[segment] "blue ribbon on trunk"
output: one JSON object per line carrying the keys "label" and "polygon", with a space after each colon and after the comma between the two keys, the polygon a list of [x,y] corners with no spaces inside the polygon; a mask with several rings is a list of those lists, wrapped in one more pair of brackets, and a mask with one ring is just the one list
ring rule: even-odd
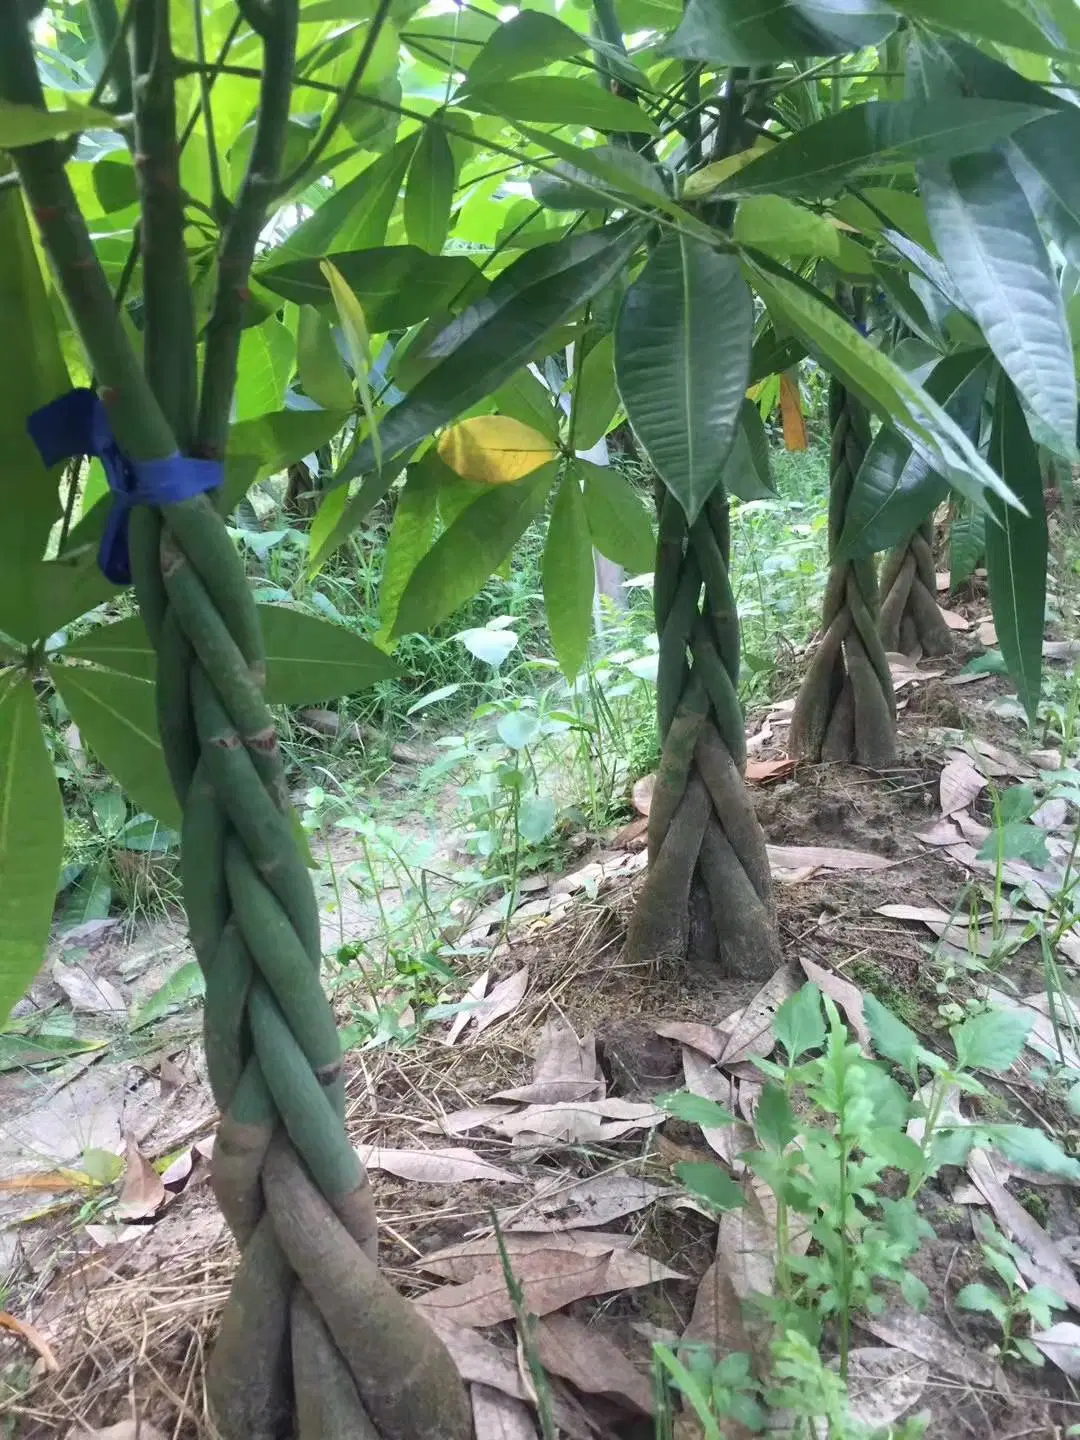
{"label": "blue ribbon on trunk", "polygon": [[128,535],[131,509],[136,505],[163,506],[178,503],[220,486],[225,475],[221,461],[192,458],[178,454],[142,462],[128,457],[117,443],[107,409],[94,389],[75,388],[31,414],[26,425],[46,467],[80,455],[100,458],[113,499],[98,552],[99,567],[112,584],[125,585],[131,581]]}

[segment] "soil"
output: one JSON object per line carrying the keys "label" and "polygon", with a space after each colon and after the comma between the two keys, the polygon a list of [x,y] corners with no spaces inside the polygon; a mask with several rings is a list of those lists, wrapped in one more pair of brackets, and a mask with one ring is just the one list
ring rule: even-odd
{"label": "soil", "polygon": [[[94,1145],[118,1151],[124,1131],[135,1131],[145,1154],[163,1156],[212,1133],[214,1118],[189,1017],[157,1033],[155,1054],[139,1059],[127,1050],[68,1062],[59,1069],[0,1076],[0,1100],[8,1116],[0,1137],[5,1256],[12,1278],[5,1309],[32,1323],[57,1367],[48,1372],[23,1334],[0,1339],[0,1413],[18,1440],[68,1435],[71,1425],[110,1425],[137,1412],[169,1437],[210,1438],[200,1380],[235,1258],[198,1165],[157,1221],[140,1222],[140,1237],[96,1232],[88,1198],[15,1186],[11,1177],[79,1161],[86,1137],[50,1133],[60,1094],[84,1117],[103,1107],[109,1114]],[[515,1175],[515,1182],[423,1183],[374,1170],[384,1264],[395,1284],[418,1299],[444,1283],[417,1265],[426,1255],[490,1229],[492,1209],[511,1225],[514,1210],[589,1178],[619,1173],[670,1186],[676,1163],[714,1159],[698,1128],[676,1121],[601,1143],[557,1143],[530,1151],[481,1128],[448,1137],[439,1130],[441,1118],[528,1082],[544,1023],[562,1018],[582,1037],[592,1033],[607,1096],[641,1104],[682,1086],[682,1049],[656,1032],[661,1020],[719,1025],[759,988],[698,970],[675,976],[622,962],[622,940],[638,880],[615,875],[594,897],[521,922],[476,968],[492,967],[494,982],[528,968],[528,990],[518,1007],[470,1044],[470,1030],[453,1046],[439,1026],[408,1048],[355,1051],[348,1056],[348,1119],[355,1144],[398,1148],[465,1147]],[[990,707],[1009,693],[999,677],[951,687],[973,645],[965,641],[954,658],[932,665],[944,675],[903,691],[899,768],[883,776],[844,766],[799,768],[791,778],[753,792],[769,843],[867,851],[891,862],[879,871],[823,870],[777,886],[780,932],[789,964],[807,960],[875,992],[938,1049],[945,1045],[933,936],[924,928],[877,914],[881,905],[912,904],[950,911],[972,874],[960,860],[916,838],[936,817],[946,728],[1016,750],[1025,743],[1016,724]],[[679,1337],[692,1315],[699,1282],[716,1257],[716,1221],[677,1198],[607,1221],[602,1229],[632,1236],[632,1248],[684,1276],[565,1306],[648,1373],[652,1342]],[[990,1384],[971,1383],[934,1367],[916,1408],[928,1412],[934,1440],[1002,1440],[1061,1435],[1080,1420],[1080,1404],[1061,1371],[1009,1364]],[[992,1325],[955,1305],[963,1285],[985,1280],[959,1171],[947,1171],[925,1191],[922,1208],[935,1230],[911,1266],[931,1292],[927,1319],[983,1356],[995,1341]],[[1072,1144],[1076,1122],[1018,1065],[989,1102],[1023,1123],[1042,1122]],[[1076,1238],[1079,1227],[1075,1190],[1012,1176],[1007,1189],[1035,1211],[1053,1240]],[[652,1424],[613,1402],[557,1386],[572,1414],[586,1413],[596,1435],[647,1440]],[[1002,989],[1015,978],[1021,991],[1044,988],[1023,956],[994,979]],[[161,1051],[185,1074],[179,1098],[162,1097]],[[776,717],[764,758],[784,753],[784,721]],[[512,1327],[482,1332],[512,1359]],[[95,972],[123,973],[125,955],[113,950]],[[351,914],[327,916],[329,933],[361,923]],[[961,975],[949,994],[963,998],[970,985]],[[862,1331],[857,1343],[881,1343]]]}

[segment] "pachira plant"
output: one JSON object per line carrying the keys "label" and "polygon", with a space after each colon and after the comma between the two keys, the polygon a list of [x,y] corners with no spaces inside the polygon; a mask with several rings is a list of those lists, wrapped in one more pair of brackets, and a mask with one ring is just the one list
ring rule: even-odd
{"label": "pachira plant", "polygon": [[[33,708],[45,654],[64,697],[93,691],[111,726],[138,712],[155,765],[155,804],[182,825],[185,904],[206,984],[206,1057],[223,1119],[215,1154],[215,1189],[244,1254],[211,1369],[217,1423],[226,1436],[467,1435],[465,1399],[444,1351],[378,1275],[370,1191],[344,1134],[339,1043],[318,980],[318,929],[311,886],[294,834],[267,699],[315,698],[287,680],[322,643],[254,604],[223,520],[255,482],[329,446],[335,465],[311,528],[316,566],[391,492],[397,505],[382,602],[384,639],[437,624],[480,587],[535,518],[550,514],[543,581],[555,651],[571,676],[586,654],[595,549],[639,570],[652,542],[645,510],[621,477],[582,455],[625,412],[659,480],[655,578],[663,755],[650,817],[651,868],[629,939],[641,958],[718,960],[733,974],[762,974],[778,958],[764,843],[743,785],[738,622],[728,577],[727,498],[768,487],[765,436],[746,390],[812,355],[834,378],[838,420],[865,450],[875,415],[999,535],[1014,535],[1023,445],[1075,446],[1075,375],[1059,375],[1058,310],[1024,302],[1053,218],[1068,239],[1070,110],[1060,99],[1080,44],[1069,6],[939,0],[689,1],[684,11],[661,0],[531,7],[505,22],[491,0],[433,15],[407,0],[342,8],[323,0],[99,1],[56,17],[22,0],[0,0],[0,198],[19,264],[0,279],[17,379],[0,405],[9,517],[0,582],[3,896],[21,896],[31,862],[14,817],[47,816],[34,874],[55,873],[60,815]],[[963,300],[956,310],[1000,368],[987,458],[939,394],[853,324],[852,289],[883,287],[899,308],[928,267]],[[50,636],[116,594],[127,565],[139,611],[52,656]],[[24,941],[15,969],[28,979],[49,924],[39,885],[33,912],[16,910]],[[1038,220],[1017,230],[1015,185],[980,203],[982,168],[1005,164]],[[366,650],[316,683],[321,696],[359,683],[380,662]],[[843,442],[847,509],[865,468]],[[95,748],[136,795],[135,778],[102,739]],[[1008,263],[975,273],[982,240]],[[95,747],[89,701],[71,704]],[[93,455],[85,476],[65,459]]]}

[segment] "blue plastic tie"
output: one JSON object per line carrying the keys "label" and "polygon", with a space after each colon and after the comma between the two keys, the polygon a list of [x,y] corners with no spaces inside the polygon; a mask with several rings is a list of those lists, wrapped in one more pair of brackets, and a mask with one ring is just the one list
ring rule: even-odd
{"label": "blue plastic tie", "polygon": [[131,509],[136,505],[161,506],[178,503],[222,485],[225,469],[220,461],[192,458],[177,454],[149,461],[136,461],[124,454],[115,438],[108,413],[98,394],[90,388],[76,388],[34,412],[27,420],[27,429],[47,467],[80,455],[100,458],[113,499],[98,552],[98,565],[106,577],[117,586],[131,583],[128,534]]}

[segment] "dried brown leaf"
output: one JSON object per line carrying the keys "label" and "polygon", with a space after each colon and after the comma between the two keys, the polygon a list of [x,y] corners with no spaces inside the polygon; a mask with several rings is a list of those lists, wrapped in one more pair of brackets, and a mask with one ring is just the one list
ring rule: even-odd
{"label": "dried brown leaf", "polygon": [[[684,1079],[687,1090],[694,1094],[722,1105],[734,1114],[737,1103],[736,1082],[708,1062],[699,1052],[688,1047],[683,1047],[682,1056]],[[754,1136],[749,1127],[740,1122],[723,1126],[701,1126],[702,1134],[709,1148],[725,1162],[735,1175],[740,1175],[745,1169],[745,1164],[737,1158],[740,1152],[753,1146]]]}
{"label": "dried brown leaf", "polygon": [[752,759],[747,761],[745,769],[745,778],[749,783],[764,785],[792,776],[796,768],[796,760],[786,757],[771,759]]}
{"label": "dried brown leaf", "polygon": [[998,1368],[992,1358],[966,1346],[929,1318],[901,1305],[897,1305],[876,1316],[869,1315],[859,1318],[861,1327],[890,1347],[898,1348],[925,1361],[935,1369],[980,1387],[997,1388],[999,1375]]}
{"label": "dried brown leaf", "polygon": [[[523,1290],[526,1309],[539,1316],[559,1310],[584,1297],[636,1288],[663,1280],[686,1278],[651,1258],[626,1249],[599,1255],[581,1254],[571,1249],[549,1247],[519,1256],[513,1271]],[[426,1314],[440,1312],[458,1325],[480,1327],[497,1324],[514,1316],[514,1305],[509,1296],[501,1264],[495,1264],[466,1283],[433,1290],[414,1303]]]}
{"label": "dried brown leaf", "polygon": [[122,1221],[145,1219],[154,1216],[166,1201],[168,1195],[161,1177],[139,1149],[137,1141],[133,1133],[129,1131],[125,1135],[125,1154],[126,1168],[121,1195],[114,1212],[115,1217]]}
{"label": "dried brown leaf", "polygon": [[971,622],[957,612],[939,606],[942,617],[950,630],[965,632],[971,630]]}
{"label": "dried brown leaf", "polygon": [[1037,775],[1037,769],[1033,765],[1011,751],[990,742],[981,737],[975,736],[970,743],[976,753],[974,759],[975,765],[989,778],[1016,778],[1020,779],[1033,778]]}
{"label": "dried brown leaf", "polygon": [[438,1120],[426,1122],[419,1126],[420,1130],[426,1133],[439,1133],[449,1136],[461,1135],[476,1129],[487,1127],[493,1121],[506,1114],[508,1107],[504,1104],[490,1103],[472,1107],[468,1107],[440,1116]]}
{"label": "dried brown leaf", "polygon": [[769,1055],[776,1042],[772,1032],[772,1021],[777,1009],[797,988],[793,971],[787,966],[781,966],[749,1001],[733,1030],[720,1056],[720,1064],[726,1064]]}
{"label": "dried brown leaf", "polygon": [[[503,1234],[503,1244],[515,1270],[518,1257],[540,1250],[565,1249],[585,1256],[605,1256],[618,1249],[629,1249],[634,1237],[622,1232],[602,1232],[581,1230],[557,1235],[514,1232]],[[415,1262],[415,1268],[461,1285],[499,1262],[500,1252],[496,1236],[490,1235],[460,1242],[424,1256]]]}
{"label": "dried brown leaf", "polygon": [[57,1373],[60,1367],[52,1350],[45,1338],[35,1326],[14,1316],[7,1312],[0,1311],[0,1328],[19,1335],[37,1354],[45,1371],[51,1373]]}
{"label": "dried brown leaf", "polygon": [[1032,1341],[1044,1355],[1066,1374],[1073,1378],[1080,1378],[1080,1325],[1069,1321],[1061,1321],[1045,1330],[1031,1335]]}
{"label": "dried brown leaf", "polygon": [[984,619],[978,623],[976,632],[979,643],[987,648],[996,646],[997,642],[996,626],[992,620]]}
{"label": "dried brown leaf", "polygon": [[1064,800],[1057,798],[1052,798],[1039,807],[1031,816],[1031,823],[1047,830],[1055,830],[1063,827],[1067,817],[1067,806]]}
{"label": "dried brown leaf", "polygon": [[654,1407],[650,1378],[638,1371],[628,1357],[594,1328],[566,1314],[553,1314],[539,1321],[537,1336],[539,1356],[545,1369],[566,1379],[580,1392],[616,1398],[642,1413],[652,1415]]}
{"label": "dried brown leaf", "polygon": [[356,1147],[359,1158],[368,1169],[385,1171],[404,1179],[429,1184],[454,1184],[471,1180],[487,1180],[502,1183],[521,1184],[522,1176],[495,1166],[467,1148],[435,1148],[428,1150],[413,1150],[361,1145]]}
{"label": "dried brown leaf", "polygon": [[653,1128],[668,1118],[665,1112],[652,1105],[616,1099],[577,1103],[569,1102],[546,1105],[533,1105],[493,1122],[491,1129],[513,1138],[523,1137],[528,1144],[534,1143],[532,1137],[575,1143],[601,1143],[615,1139],[633,1130]]}
{"label": "dried brown leaf", "polygon": [[528,986],[529,974],[528,966],[496,984],[472,1013],[474,1042],[482,1032],[514,1011],[524,998]]}
{"label": "dried brown leaf", "polygon": [[103,1428],[88,1429],[81,1426],[75,1426],[67,1433],[67,1440],[166,1440],[160,1429],[145,1420],[135,1420],[127,1419]]}
{"label": "dried brown leaf", "polygon": [[948,816],[965,809],[986,788],[987,780],[967,759],[956,759],[948,762],[942,770],[939,783],[940,808],[943,816]]}
{"label": "dried brown leaf", "polygon": [[729,1037],[729,1033],[719,1028],[696,1022],[662,1021],[654,1026],[655,1032],[663,1038],[667,1038],[689,1047],[709,1057],[714,1062],[718,1060]]}
{"label": "dried brown leaf", "polygon": [[806,958],[800,956],[800,964],[808,980],[814,983],[842,1009],[851,1027],[864,1050],[869,1050],[871,1043],[870,1033],[865,1020],[863,992],[855,985],[833,971],[820,966]]}
{"label": "dried brown leaf", "polygon": [[918,1402],[929,1380],[930,1367],[928,1362],[902,1350],[886,1347],[858,1347],[849,1352],[847,1381],[852,1418],[876,1433],[885,1431]]}
{"label": "dried brown leaf", "polygon": [[718,1358],[734,1351],[747,1351],[750,1347],[743,1321],[740,1301],[724,1262],[718,1259],[708,1268],[698,1287],[691,1317],[683,1333],[682,1340],[709,1347]]}
{"label": "dried brown leaf", "polygon": [[146,1239],[151,1232],[147,1226],[131,1224],[101,1224],[89,1223],[84,1228],[84,1234],[102,1249],[108,1249],[116,1245],[129,1244]]}
{"label": "dried brown leaf", "polygon": [[444,1316],[436,1312],[425,1316],[446,1347],[461,1378],[472,1384],[482,1384],[524,1401],[527,1397],[518,1368],[515,1351],[499,1347],[473,1330],[453,1324]]}
{"label": "dried brown leaf", "polygon": [[889,918],[925,924],[928,928],[938,924],[948,926],[954,917],[948,912],[936,907],[901,904],[887,904],[875,908],[875,913]]}
{"label": "dried brown leaf", "polygon": [[482,1384],[472,1384],[471,1392],[475,1440],[536,1440],[537,1432],[531,1411],[525,1403],[506,1394],[501,1390],[492,1388]]}
{"label": "dried brown leaf", "polygon": [[1080,1310],[1080,1287],[1071,1268],[1063,1258],[1046,1231],[1008,1191],[995,1174],[993,1163],[984,1151],[974,1150],[969,1157],[967,1167],[970,1177],[987,1201],[1001,1228],[1019,1247],[1017,1265],[1023,1275],[1034,1284],[1042,1283],[1054,1290],[1074,1309]]}
{"label": "dried brown leaf", "polygon": [[647,818],[650,811],[652,795],[656,779],[655,772],[642,777],[634,784],[632,792],[633,805],[638,814]]}
{"label": "dried brown leaf", "polygon": [[499,1092],[492,1099],[524,1103],[545,1104],[572,1101],[590,1101],[602,1098],[606,1087],[597,1063],[595,1037],[591,1032],[580,1038],[566,1019],[559,1016],[546,1022],[541,1032],[534,1064],[532,1083]]}
{"label": "dried brown leaf", "polygon": [[958,828],[952,820],[945,818],[940,818],[927,828],[917,832],[915,838],[928,845],[936,847],[947,846],[957,843],[961,837]]}
{"label": "dried brown leaf", "polygon": [[58,958],[52,968],[53,979],[68,998],[74,1011],[84,1013],[109,1014],[126,1013],[127,1003],[118,988],[106,978],[93,975],[76,964],[65,964]]}
{"label": "dried brown leaf", "polygon": [[667,1192],[666,1187],[618,1172],[613,1172],[573,1183],[555,1192],[540,1196],[528,1205],[502,1211],[498,1217],[506,1234],[515,1231],[556,1233],[603,1225],[611,1221],[647,1208]]}
{"label": "dried brown leaf", "polygon": [[767,851],[773,872],[781,879],[795,875],[808,878],[813,871],[822,869],[838,871],[878,871],[888,868],[898,862],[870,852],[837,847],[817,846],[789,846],[767,845]]}
{"label": "dried brown leaf", "polygon": [[490,972],[486,970],[474,980],[465,993],[462,1003],[466,1006],[456,1014],[443,1041],[448,1046],[453,1046],[476,1012],[476,1006],[481,1003],[486,993]]}

